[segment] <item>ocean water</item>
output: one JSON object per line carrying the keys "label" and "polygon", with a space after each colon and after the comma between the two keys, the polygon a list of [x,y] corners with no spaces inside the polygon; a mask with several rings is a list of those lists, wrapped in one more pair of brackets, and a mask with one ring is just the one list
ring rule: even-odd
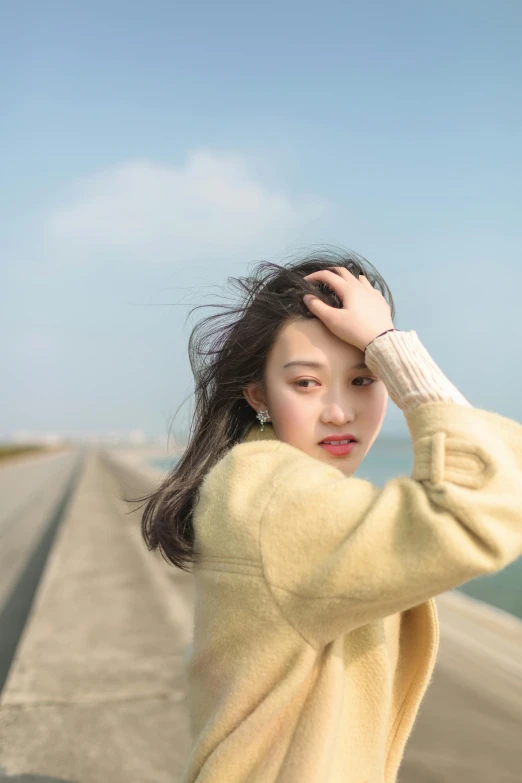
{"label": "ocean water", "polygon": [[[467,594],[471,597],[484,602],[522,619],[522,558],[519,559],[501,571],[494,574],[476,578],[459,587],[457,591]],[[354,475],[358,478],[369,480],[381,489],[392,478],[404,475],[411,475],[413,467],[413,453],[411,439],[385,437],[377,439]],[[152,466],[168,471],[176,464],[177,458],[164,458],[148,461]]]}

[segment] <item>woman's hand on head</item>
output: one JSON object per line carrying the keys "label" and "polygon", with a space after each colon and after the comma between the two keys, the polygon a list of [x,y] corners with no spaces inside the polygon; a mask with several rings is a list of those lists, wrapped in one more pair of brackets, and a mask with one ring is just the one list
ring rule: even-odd
{"label": "woman's hand on head", "polygon": [[317,316],[334,335],[363,351],[372,340],[383,332],[394,328],[390,307],[380,292],[374,288],[365,276],[361,275],[357,278],[343,267],[333,267],[338,271],[321,270],[305,276],[305,280],[322,282],[330,287],[342,302],[342,309],[329,306],[314,295],[305,295],[304,300],[310,312]]}

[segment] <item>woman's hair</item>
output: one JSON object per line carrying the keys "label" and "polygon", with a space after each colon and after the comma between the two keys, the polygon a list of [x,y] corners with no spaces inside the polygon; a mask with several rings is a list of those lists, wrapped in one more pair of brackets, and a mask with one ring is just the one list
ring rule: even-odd
{"label": "woman's hair", "polygon": [[304,276],[315,271],[336,267],[344,267],[356,277],[363,273],[389,303],[393,320],[395,308],[391,293],[384,279],[368,261],[352,252],[329,246],[283,264],[266,261],[258,262],[251,276],[227,279],[239,293],[239,301],[231,304],[199,305],[216,307],[222,310],[201,320],[193,329],[188,342],[189,359],[194,378],[195,411],[190,426],[188,443],[181,457],[160,485],[149,495],[126,501],[146,503],[141,519],[141,533],[149,551],[159,549],[165,560],[188,572],[200,554],[195,547],[192,515],[204,477],[225,452],[239,442],[255,419],[255,412],[242,393],[249,382],[257,382],[264,388],[266,359],[280,330],[290,321],[300,317],[315,318],[303,301],[303,295],[313,293],[332,307],[342,308],[342,303],[334,292],[323,282],[302,280]]}

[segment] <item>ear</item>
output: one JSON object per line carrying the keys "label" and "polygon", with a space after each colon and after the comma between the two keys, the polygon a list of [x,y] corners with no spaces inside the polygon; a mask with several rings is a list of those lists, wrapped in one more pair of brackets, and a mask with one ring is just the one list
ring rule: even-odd
{"label": "ear", "polygon": [[256,413],[262,410],[266,410],[268,406],[266,398],[260,385],[258,382],[250,382],[243,390],[243,395],[252,408],[256,411]]}

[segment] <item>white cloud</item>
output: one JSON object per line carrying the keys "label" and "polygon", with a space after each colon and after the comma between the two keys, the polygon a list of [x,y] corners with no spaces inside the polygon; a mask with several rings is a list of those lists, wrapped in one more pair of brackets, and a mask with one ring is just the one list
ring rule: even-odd
{"label": "white cloud", "polygon": [[56,208],[47,217],[46,232],[55,249],[65,251],[120,250],[133,256],[171,260],[212,253],[217,256],[238,251],[250,250],[255,252],[290,241],[310,223],[322,215],[329,205],[325,199],[304,196],[294,197],[265,187],[249,172],[248,161],[239,155],[214,153],[207,150],[198,150],[189,155],[182,166],[167,166],[145,160],[131,161],[104,170],[75,183],[68,195],[68,203]]}

